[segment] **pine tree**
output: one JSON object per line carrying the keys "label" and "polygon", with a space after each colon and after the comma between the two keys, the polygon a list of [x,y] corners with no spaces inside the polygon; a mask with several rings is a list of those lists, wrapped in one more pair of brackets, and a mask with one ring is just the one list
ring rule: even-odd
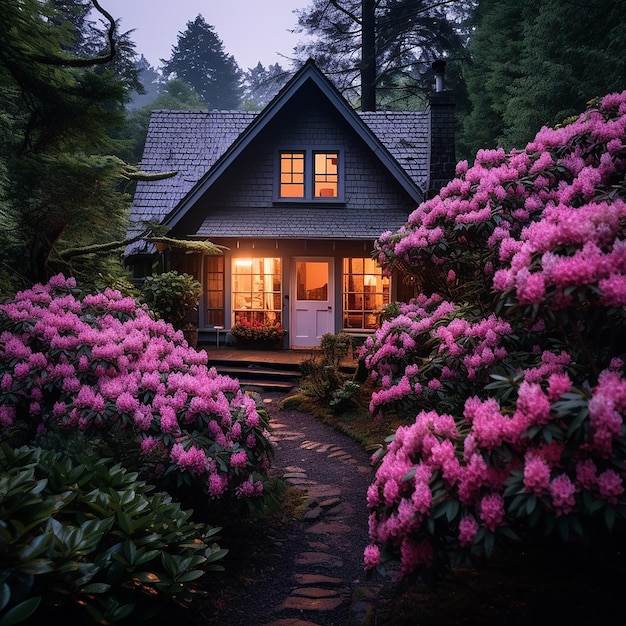
{"label": "pine tree", "polygon": [[50,274],[63,271],[69,274],[81,269],[91,273],[101,268],[91,255],[89,267],[76,257],[72,266],[64,254],[73,247],[104,243],[124,235],[127,202],[117,189],[122,163],[112,155],[116,145],[110,131],[121,125],[130,81],[111,70],[111,62],[117,54],[114,19],[103,11],[109,25],[105,38],[87,55],[70,14],[56,10],[53,3],[42,3],[37,0],[23,0],[18,3],[0,2],[0,127],[0,162],[6,174],[0,200],[2,209],[0,235],[2,239],[0,265],[9,277],[21,277],[23,285],[46,280]]}
{"label": "pine tree", "polygon": [[250,110],[263,108],[277,93],[280,89],[291,77],[291,73],[287,71],[278,63],[268,66],[267,70],[260,62],[254,67],[245,72],[243,80],[244,88],[244,108]]}
{"label": "pine tree", "polygon": [[161,76],[157,69],[151,66],[148,60],[142,54],[136,65],[136,69],[141,87],[135,90],[131,93],[132,99],[129,103],[127,109],[132,110],[139,109],[147,105],[156,99],[162,93],[163,87]]}
{"label": "pine tree", "polygon": [[416,92],[431,89],[433,76],[430,70],[432,61],[442,56],[462,57],[464,38],[464,20],[472,0],[313,0],[311,7],[298,12],[298,31],[315,37],[309,42],[298,46],[295,51],[300,61],[312,57],[349,100],[360,104],[363,110],[375,109],[381,104],[388,108],[398,108],[398,101],[405,105],[408,97],[414,97]]}
{"label": "pine tree", "polygon": [[215,32],[214,27],[208,24],[200,14],[194,21],[187,22],[187,29],[178,35],[176,47],[174,46],[169,60],[161,59],[164,75],[168,78],[176,77],[191,86],[208,108],[225,110],[238,108],[241,97],[241,72],[232,55],[226,54],[222,42]]}

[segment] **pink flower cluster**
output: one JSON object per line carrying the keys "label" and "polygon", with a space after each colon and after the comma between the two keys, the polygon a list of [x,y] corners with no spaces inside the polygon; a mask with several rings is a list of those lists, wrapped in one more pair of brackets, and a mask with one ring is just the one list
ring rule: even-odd
{"label": "pink flower cluster", "polygon": [[[431,411],[418,413],[412,425],[400,427],[385,453],[367,493],[371,544],[366,553],[365,568],[378,567],[380,547],[399,554],[403,573],[409,573],[415,567],[427,567],[428,558],[408,560],[403,551],[407,537],[423,546],[432,537],[426,528],[436,506],[448,501],[458,502],[458,512],[450,522],[450,533],[456,531],[459,545],[470,547],[481,526],[494,533],[512,522],[511,499],[504,494],[515,470],[521,469],[520,483],[516,493],[532,494],[541,498],[545,508],[557,516],[568,515],[581,505],[581,493],[586,490],[597,500],[613,506],[624,505],[626,474],[611,467],[611,462],[626,443],[623,426],[626,409],[626,380],[613,370],[605,370],[588,401],[590,431],[574,459],[561,441],[549,443],[527,434],[535,427],[562,420],[554,408],[561,395],[550,398],[539,382],[521,382],[515,414],[504,414],[494,399],[481,400],[473,396],[466,401],[463,424],[452,416]],[[495,453],[500,461],[496,464],[489,461]],[[551,380],[556,374],[547,372],[546,377]]]}
{"label": "pink flower cluster", "polygon": [[383,553],[392,552],[401,559],[403,574],[430,562],[422,546],[446,543],[484,550],[487,541],[533,519],[533,527],[582,529],[588,522],[604,524],[615,516],[625,518],[626,376],[624,353],[626,290],[626,192],[622,184],[626,173],[626,91],[606,96],[573,122],[557,129],[543,128],[524,151],[480,150],[473,165],[459,163],[456,177],[438,195],[419,206],[396,233],[386,232],[377,240],[375,253],[386,274],[396,270],[412,274],[425,293],[380,328],[361,353],[377,387],[369,407],[374,415],[403,407],[403,416],[417,415],[413,423],[399,429],[383,455],[367,497],[371,543],[365,553],[366,568],[378,567]]}
{"label": "pink flower cluster", "polygon": [[[72,291],[76,286],[75,280],[56,276],[48,283],[17,294],[14,300],[0,306],[0,425],[6,429],[20,419],[34,423],[40,432],[55,428],[77,428],[87,432],[120,429],[135,441],[139,453],[162,456],[162,462],[191,475],[203,484],[211,497],[219,497],[229,490],[246,495],[259,495],[263,489],[253,482],[254,488],[243,487],[255,471],[263,473],[268,469],[271,449],[253,399],[242,392],[237,380],[217,374],[214,368],[207,367],[207,353],[189,348],[181,332],[162,321],[156,321],[132,299],[110,289],[102,293],[76,298]],[[210,448],[191,443],[197,434],[212,441]]]}
{"label": "pink flower cluster", "polygon": [[[588,110],[572,123],[557,129],[544,128],[524,151],[479,150],[472,168],[465,161],[457,166],[457,176],[437,196],[419,206],[397,233],[386,233],[376,241],[376,257],[388,273],[395,267],[440,267],[440,284],[445,285],[453,262],[459,264],[459,255],[450,255],[451,248],[460,242],[467,248],[481,249],[485,275],[491,275],[493,264],[499,265],[493,277],[493,287],[498,291],[512,291],[521,304],[547,304],[558,309],[573,304],[573,289],[583,289],[586,297],[601,306],[623,306],[626,302],[626,201],[612,188],[626,173],[626,96],[626,91],[604,97],[595,109]],[[467,255],[463,263],[471,264]]]}
{"label": "pink flower cluster", "polygon": [[372,544],[367,549],[366,567],[377,567],[376,545],[383,545],[398,550],[401,556],[402,570],[406,574],[418,567],[427,567],[432,563],[433,549],[423,538],[414,540],[420,527],[431,510],[434,500],[441,497],[442,486],[433,493],[432,487],[441,476],[447,485],[455,484],[459,476],[460,465],[455,455],[454,441],[458,435],[456,424],[451,416],[439,415],[434,412],[422,412],[416,417],[415,424],[398,429],[394,440],[389,446],[376,475],[376,482],[368,488],[367,499],[368,507],[371,511],[369,518],[369,531]]}
{"label": "pink flower cluster", "polygon": [[[441,389],[443,381],[460,378],[473,382],[478,380],[481,373],[505,359],[508,353],[502,342],[511,332],[510,324],[494,315],[472,322],[462,316],[462,309],[453,303],[444,300],[435,294],[429,298],[422,296],[402,306],[400,315],[383,323],[373,336],[368,338],[360,352],[373,380],[381,382],[379,388],[372,393],[369,409],[373,415],[378,416],[399,402],[404,402],[409,397],[428,396]],[[430,346],[430,358],[424,358],[428,354],[426,346]]]}

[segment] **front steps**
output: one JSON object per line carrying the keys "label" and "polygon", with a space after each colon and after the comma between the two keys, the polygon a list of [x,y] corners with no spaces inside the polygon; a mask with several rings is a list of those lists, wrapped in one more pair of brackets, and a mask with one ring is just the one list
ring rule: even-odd
{"label": "front steps", "polygon": [[302,375],[298,363],[273,363],[266,361],[237,361],[209,358],[209,366],[214,366],[219,374],[226,375],[239,380],[242,389],[258,390],[288,391],[297,386],[298,382]]}

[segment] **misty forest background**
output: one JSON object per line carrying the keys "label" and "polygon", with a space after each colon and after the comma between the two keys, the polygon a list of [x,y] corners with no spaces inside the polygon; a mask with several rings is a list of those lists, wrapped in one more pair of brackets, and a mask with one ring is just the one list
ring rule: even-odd
{"label": "misty forest background", "polygon": [[120,32],[118,17],[110,14],[95,0],[0,1],[0,264],[0,294],[8,295],[60,272],[85,281],[123,279],[126,274],[121,259],[134,180],[143,175],[139,168],[150,112],[154,109],[262,109],[308,57],[313,58],[355,108],[365,110],[421,110],[434,83],[431,65],[437,59],[446,59],[446,88],[454,92],[457,105],[457,158],[472,161],[480,148],[523,148],[543,125],[554,126],[581,111],[592,98],[625,88],[626,6],[625,0],[489,0],[313,0],[306,9],[294,12],[294,29],[305,42],[284,53],[284,62],[242,69],[225,48],[208,15],[198,15],[172,43],[170,57],[153,68],[135,47],[132,31]]}

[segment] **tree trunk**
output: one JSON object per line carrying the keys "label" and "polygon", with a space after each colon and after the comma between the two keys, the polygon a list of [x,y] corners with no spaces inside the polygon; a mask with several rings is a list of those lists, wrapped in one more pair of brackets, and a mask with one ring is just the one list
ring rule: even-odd
{"label": "tree trunk", "polygon": [[361,66],[360,70],[361,76],[361,111],[376,111],[376,54],[375,31],[375,0],[362,0],[362,40],[361,44],[362,52]]}

